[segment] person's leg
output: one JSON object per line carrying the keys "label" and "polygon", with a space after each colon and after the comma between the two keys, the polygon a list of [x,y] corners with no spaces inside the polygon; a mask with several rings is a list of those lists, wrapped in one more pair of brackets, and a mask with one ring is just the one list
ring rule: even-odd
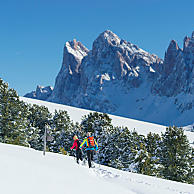
{"label": "person's leg", "polygon": [[79,151],[79,158],[82,162],[83,159],[82,156],[82,152],[80,148]]}
{"label": "person's leg", "polygon": [[79,150],[76,150],[76,160],[79,165]]}
{"label": "person's leg", "polygon": [[91,161],[93,161],[94,150],[91,150]]}
{"label": "person's leg", "polygon": [[89,169],[91,166],[91,150],[87,150],[87,154]]}

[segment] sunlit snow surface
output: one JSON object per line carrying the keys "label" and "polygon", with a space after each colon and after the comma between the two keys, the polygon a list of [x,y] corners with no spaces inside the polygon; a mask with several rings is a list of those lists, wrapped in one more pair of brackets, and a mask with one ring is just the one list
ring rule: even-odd
{"label": "sunlit snow surface", "polygon": [[95,168],[90,169],[85,165],[82,164],[78,165],[73,157],[50,153],[46,153],[46,156],[43,156],[42,152],[28,148],[0,143],[0,173],[1,171],[0,180],[0,193],[5,194],[79,194],[134,194],[175,194],[179,193],[189,194],[194,193],[194,186],[192,185],[175,182],[133,173],[126,172],[95,164]]}
{"label": "sunlit snow surface", "polygon": [[[111,115],[109,115],[112,120],[112,124],[115,126],[125,126],[132,130],[135,129],[139,134],[146,135],[150,132],[160,134],[165,132],[166,126],[145,122],[127,118]],[[55,110],[66,110],[70,116],[71,120],[72,120],[75,122],[80,122],[82,117],[87,114],[93,111],[77,108],[73,107],[59,104],[43,101],[38,100],[29,98],[21,97],[20,98],[20,99],[27,103],[34,104],[42,105],[48,107],[49,111],[53,112],[53,114]],[[187,126],[189,127],[185,127],[185,133],[187,136],[191,145],[193,146],[194,140],[194,132],[191,132],[190,130],[191,126]]]}

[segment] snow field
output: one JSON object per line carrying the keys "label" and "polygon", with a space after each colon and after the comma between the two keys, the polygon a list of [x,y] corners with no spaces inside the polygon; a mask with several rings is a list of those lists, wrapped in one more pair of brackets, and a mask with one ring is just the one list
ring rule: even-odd
{"label": "snow field", "polygon": [[0,177],[1,193],[6,194],[73,194],[91,194],[91,192],[94,194],[162,194],[190,194],[194,193],[194,186],[188,184],[180,183],[143,175],[121,171],[109,167],[101,166],[95,164],[96,168],[89,169],[88,166],[78,165],[75,160],[71,157],[53,153],[46,153],[46,156],[43,156],[42,152],[28,148],[0,143],[1,162],[0,169],[1,175]]}

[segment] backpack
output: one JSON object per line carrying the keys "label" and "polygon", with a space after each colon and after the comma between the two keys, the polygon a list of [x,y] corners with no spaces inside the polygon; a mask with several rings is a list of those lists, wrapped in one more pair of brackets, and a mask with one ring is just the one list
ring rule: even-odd
{"label": "backpack", "polygon": [[88,147],[90,148],[94,148],[95,146],[94,137],[93,136],[91,137],[87,137]]}

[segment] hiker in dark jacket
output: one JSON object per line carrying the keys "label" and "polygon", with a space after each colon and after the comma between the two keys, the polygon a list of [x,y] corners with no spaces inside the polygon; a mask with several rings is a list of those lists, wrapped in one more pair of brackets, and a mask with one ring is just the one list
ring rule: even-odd
{"label": "hiker in dark jacket", "polygon": [[73,139],[74,141],[73,145],[70,149],[72,150],[75,146],[76,152],[76,156],[77,162],[79,165],[79,158],[82,162],[82,152],[80,148],[80,143],[78,138],[77,135],[74,135]]}
{"label": "hiker in dark jacket", "polygon": [[88,161],[89,169],[91,166],[91,161],[93,161],[93,157],[94,151],[95,149],[97,152],[98,148],[98,145],[96,141],[93,136],[92,137],[90,132],[87,133],[87,138],[85,139],[84,140],[80,146],[81,149],[85,144],[86,148],[86,149]]}

